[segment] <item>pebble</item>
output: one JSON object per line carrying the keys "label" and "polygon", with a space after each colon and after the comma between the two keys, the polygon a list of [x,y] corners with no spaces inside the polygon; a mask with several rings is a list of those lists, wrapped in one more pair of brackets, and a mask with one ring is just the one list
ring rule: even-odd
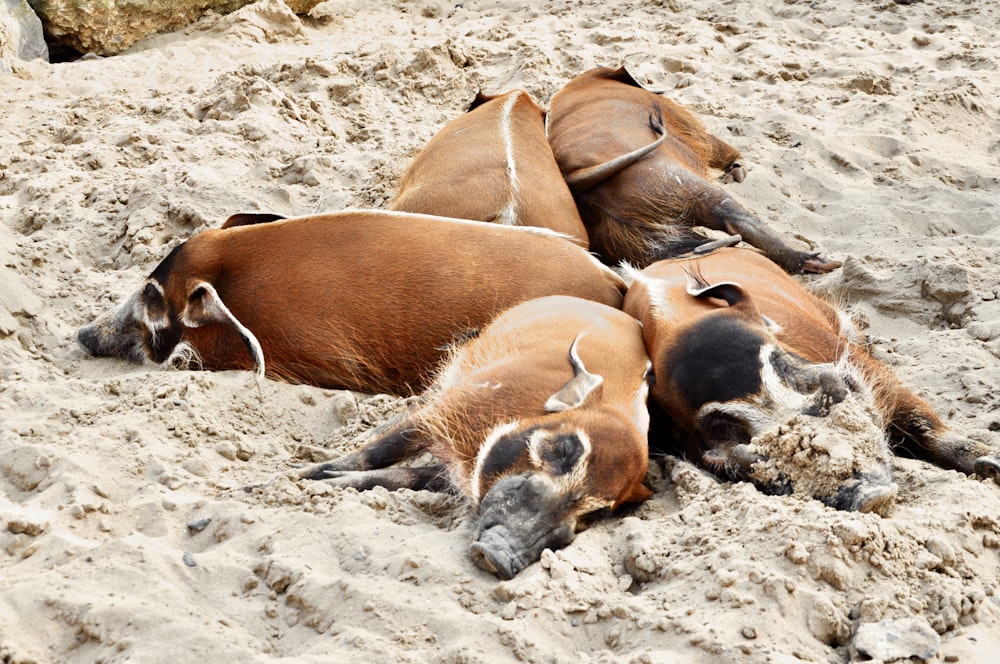
{"label": "pebble", "polygon": [[852,651],[869,659],[888,661],[915,657],[923,659],[930,659],[936,655],[940,646],[940,637],[927,621],[920,618],[911,617],[863,624],[858,627],[851,646]]}
{"label": "pebble", "polygon": [[187,524],[187,527],[190,533],[193,534],[203,531],[211,522],[213,519],[206,517],[196,520],[192,521]]}

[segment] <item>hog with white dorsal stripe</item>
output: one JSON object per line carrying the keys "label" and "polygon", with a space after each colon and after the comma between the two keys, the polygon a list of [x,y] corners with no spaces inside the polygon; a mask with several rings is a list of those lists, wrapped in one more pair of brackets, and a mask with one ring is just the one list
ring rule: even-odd
{"label": "hog with white dorsal stripe", "polygon": [[545,112],[521,89],[495,96],[478,94],[467,112],[445,125],[420,152],[403,175],[397,193],[390,206],[394,210],[438,215],[511,225],[545,227],[572,237],[583,247],[588,247],[588,237],[575,203],[554,159],[545,135]]}
{"label": "hog with white dorsal stripe", "polygon": [[[466,495],[477,508],[478,520],[471,555],[477,566],[507,580],[539,558],[543,549],[556,549],[569,543],[587,515],[646,500],[652,493],[643,483],[648,463],[647,436],[649,417],[646,405],[649,366],[638,322],[617,309],[572,297],[554,296],[529,301],[507,310],[471,340],[457,348],[416,407],[374,430],[372,439],[352,455],[307,469],[300,476],[360,489],[375,487],[450,490]],[[425,467],[389,467],[427,451],[437,462]]]}

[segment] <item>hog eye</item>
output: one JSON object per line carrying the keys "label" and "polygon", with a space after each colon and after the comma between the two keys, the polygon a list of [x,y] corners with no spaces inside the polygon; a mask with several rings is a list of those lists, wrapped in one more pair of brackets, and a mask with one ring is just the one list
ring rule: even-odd
{"label": "hog eye", "polygon": [[147,304],[156,304],[162,302],[162,296],[159,289],[153,283],[147,283],[143,291],[143,298]]}
{"label": "hog eye", "polygon": [[561,433],[547,440],[541,447],[539,456],[542,462],[556,474],[565,474],[570,472],[577,464],[584,453],[584,446],[577,433]]}
{"label": "hog eye", "polygon": [[501,437],[491,448],[482,465],[481,473],[485,477],[491,477],[507,471],[515,466],[527,450],[527,438],[522,435]]}
{"label": "hog eye", "polygon": [[714,413],[702,422],[702,431],[706,439],[714,444],[738,445],[751,442],[751,427],[749,422],[744,421],[729,413]]}

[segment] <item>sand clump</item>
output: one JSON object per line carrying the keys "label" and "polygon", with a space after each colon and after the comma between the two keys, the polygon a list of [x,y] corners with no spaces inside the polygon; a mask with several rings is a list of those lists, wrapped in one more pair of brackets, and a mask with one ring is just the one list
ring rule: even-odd
{"label": "sand clump", "polygon": [[[513,2],[325,2],[303,18],[268,0],[139,43],[118,56],[51,65],[32,60],[0,80],[0,625],[0,660],[7,662],[177,661],[608,662],[848,662],[859,626],[914,618],[940,635],[939,661],[975,662],[1000,647],[1000,491],[995,485],[908,459],[892,459],[895,504],[885,515],[839,512],[803,495],[766,496],[749,484],[721,483],[683,460],[658,458],[649,476],[655,497],[617,519],[600,521],[508,582],[477,570],[467,556],[473,521],[464,500],[421,492],[355,491],[291,479],[296,467],[342,454],[405,404],[393,398],[255,380],[248,373],[175,371],[86,357],[73,340],[74,329],[119,304],[175,245],[241,210],[291,215],[354,207],[384,207],[414,154],[482,90],[492,94],[523,87],[542,105],[569,79],[591,66],[627,64],[639,80],[670,95],[747,156],[748,178],[727,188],[780,233],[806,238],[844,268],[806,281],[866,317],[873,352],[938,409],[952,430],[1000,445],[1000,312],[999,145],[998,8],[988,3],[799,3],[553,2],[535,10]],[[806,436],[794,444],[808,457],[849,461],[832,443]]]}
{"label": "sand clump", "polygon": [[884,514],[891,509],[897,488],[890,480],[892,458],[882,418],[863,397],[852,392],[841,402],[832,406],[829,413],[823,416],[797,414],[771,431],[753,439],[749,446],[750,452],[766,458],[753,464],[752,479],[766,486],[789,485],[793,495],[816,498],[828,504],[835,505],[838,490],[854,485],[857,475],[865,475],[867,483],[881,483],[885,488],[885,495],[864,510]]}

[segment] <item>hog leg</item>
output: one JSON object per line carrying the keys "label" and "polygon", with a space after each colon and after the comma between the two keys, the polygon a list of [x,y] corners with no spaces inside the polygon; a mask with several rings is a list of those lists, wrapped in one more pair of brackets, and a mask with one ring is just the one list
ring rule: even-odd
{"label": "hog leg", "polygon": [[790,246],[783,237],[743,207],[731,196],[716,186],[683,169],[675,169],[670,175],[674,176],[679,188],[685,190],[692,202],[690,222],[699,223],[715,230],[741,235],[743,240],[760,250],[789,273],[827,273],[840,266],[841,262],[825,260],[815,252],[803,251]]}
{"label": "hog leg", "polygon": [[967,439],[949,431],[927,403],[912,393],[900,388],[898,393],[894,410],[891,415],[890,435],[899,441],[899,445],[916,456],[944,468],[958,470],[967,474],[975,474],[992,479],[1000,485],[1000,451],[988,445]]}
{"label": "hog leg", "polygon": [[347,471],[325,470],[323,477],[314,477],[334,486],[346,488],[354,488],[360,491],[380,486],[390,490],[404,489],[457,493],[457,487],[450,481],[446,468],[443,464],[433,464],[428,466],[409,468],[386,468],[380,469]]}
{"label": "hog leg", "polygon": [[723,183],[742,182],[746,176],[746,172],[741,162],[741,153],[735,148],[713,135],[708,135],[708,142],[712,149],[708,161],[709,168],[718,169],[724,171]]}
{"label": "hog leg", "polygon": [[338,459],[312,466],[302,471],[300,478],[305,479],[322,480],[333,476],[332,473],[343,471],[368,471],[374,469],[382,469],[414,456],[429,446],[429,438],[420,428],[417,420],[409,413],[402,413],[374,430],[372,439],[357,450]]}

